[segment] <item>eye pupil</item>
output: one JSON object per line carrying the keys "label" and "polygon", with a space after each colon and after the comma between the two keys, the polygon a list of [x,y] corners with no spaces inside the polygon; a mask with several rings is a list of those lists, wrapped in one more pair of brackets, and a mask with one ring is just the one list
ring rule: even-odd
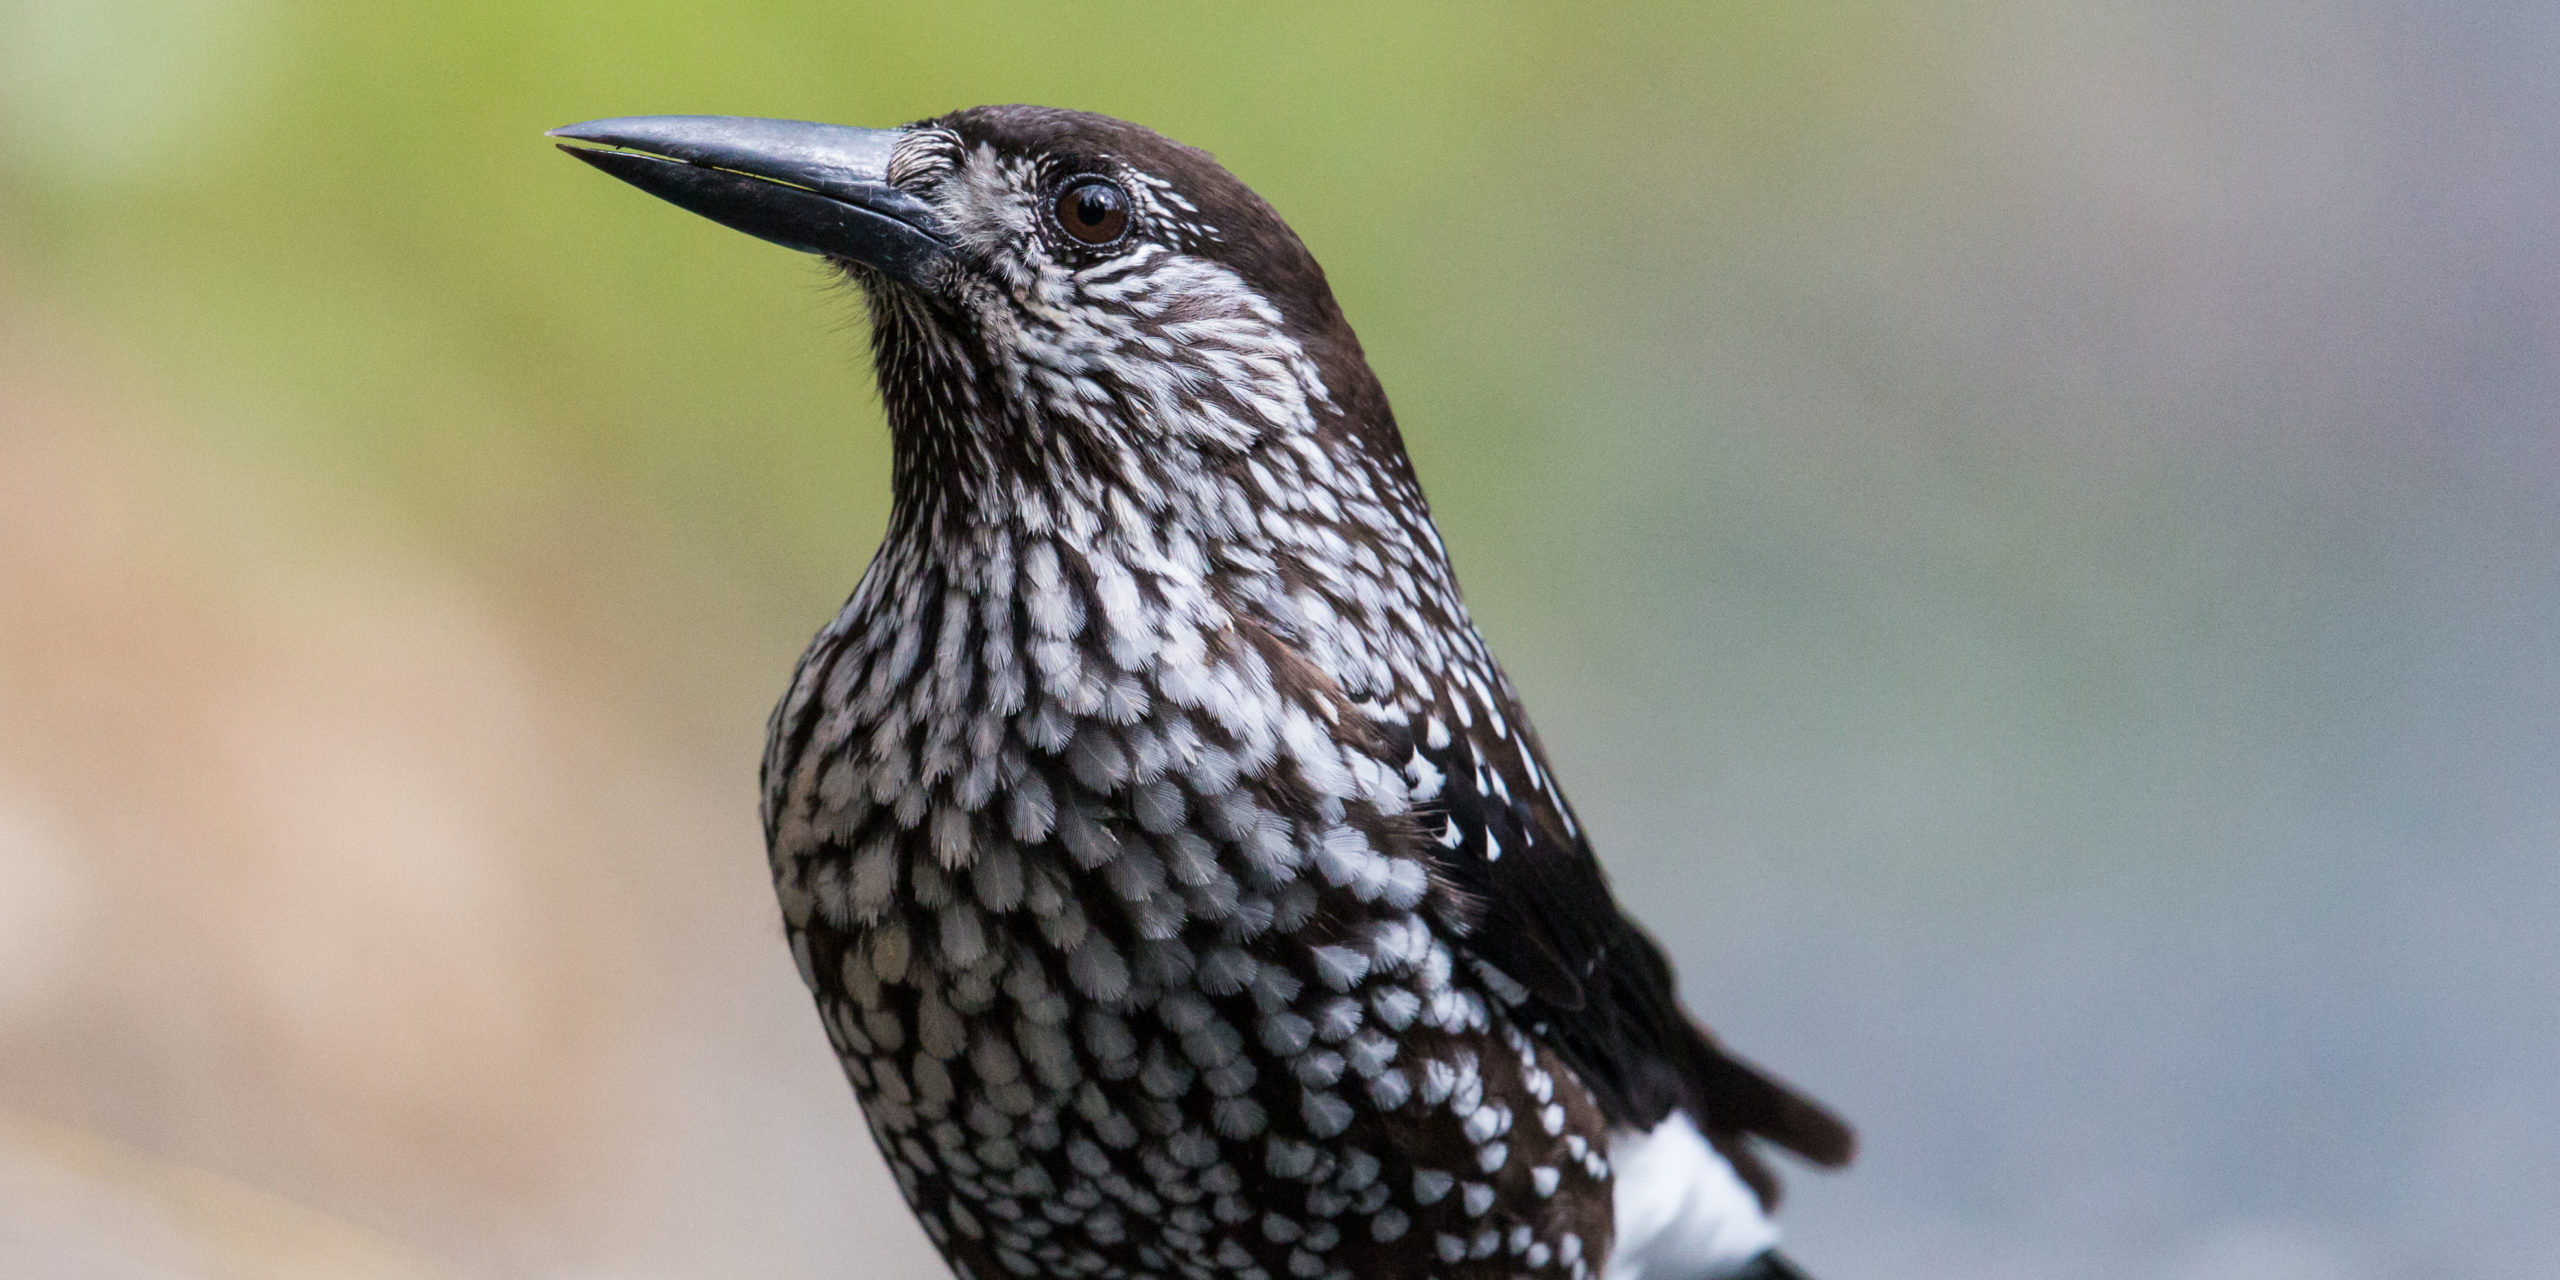
{"label": "eye pupil", "polygon": [[1059,223],[1072,238],[1088,244],[1104,244],[1118,239],[1125,230],[1128,218],[1128,198],[1117,185],[1106,180],[1094,179],[1076,183],[1063,190],[1057,200],[1055,210]]}

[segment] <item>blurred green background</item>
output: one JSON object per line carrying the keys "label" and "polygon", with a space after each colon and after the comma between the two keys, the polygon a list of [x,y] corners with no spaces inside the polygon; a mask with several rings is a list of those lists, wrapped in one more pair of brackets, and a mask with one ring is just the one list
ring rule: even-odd
{"label": "blurred green background", "polygon": [[760,727],[799,647],[848,591],[882,525],[886,453],[854,303],[812,263],[650,201],[554,154],[542,129],[600,115],[706,111],[884,124],[996,100],[1100,109],[1209,148],[1288,216],[1326,266],[1389,389],[1477,614],[1522,687],[1622,891],[1674,947],[1694,1003],[1735,1041],[1860,1121],[1868,1154],[1845,1178],[1794,1178],[1790,1246],[1822,1277],[2426,1278],[2560,1274],[2560,770],[2560,10],[2518,3],[1378,6],[310,3],[297,0],[0,0],[0,1273],[34,1276],[939,1276],[878,1164],[779,943],[752,814]]}

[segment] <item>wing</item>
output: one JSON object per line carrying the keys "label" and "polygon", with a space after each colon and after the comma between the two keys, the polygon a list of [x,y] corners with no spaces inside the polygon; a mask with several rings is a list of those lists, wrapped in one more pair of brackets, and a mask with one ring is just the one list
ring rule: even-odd
{"label": "wing", "polygon": [[1461,895],[1467,929],[1459,944],[1530,1031],[1571,1061],[1614,1122],[1649,1128],[1675,1108],[1685,1108],[1768,1204],[1776,1202],[1776,1179],[1750,1150],[1749,1138],[1765,1139],[1823,1166],[1844,1165],[1855,1151],[1852,1131],[1826,1109],[1727,1051],[1679,1006],[1673,972],[1659,945],[1622,911],[1547,765],[1507,680],[1497,674],[1442,697],[1429,715],[1413,722],[1409,771],[1426,799],[1417,812],[1425,839],[1436,841],[1440,871]]}

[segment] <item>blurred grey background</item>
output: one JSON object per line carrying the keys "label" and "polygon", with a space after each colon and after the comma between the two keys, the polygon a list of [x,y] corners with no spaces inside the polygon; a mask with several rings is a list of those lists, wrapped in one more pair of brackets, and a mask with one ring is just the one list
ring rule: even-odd
{"label": "blurred grey background", "polygon": [[982,101],[1031,100],[1122,114],[1211,149],[1288,215],[1320,257],[1386,381],[1480,620],[1521,684],[1621,891],[1673,947],[1694,1003],[1734,1041],[1858,1120],[1867,1154],[1845,1177],[1792,1179],[1790,1246],[1823,1279],[2365,1280],[2560,1275],[2560,433],[2560,9],[2507,3],[2064,3],[1182,7],[422,3],[382,8],[289,0],[0,0],[0,1271],[13,1276],[938,1277],[882,1171],[780,945],[752,814],[760,726],[802,642],[852,586],[885,514],[885,449],[853,304],[810,263],[644,200],[551,153],[541,129],[603,114],[722,111],[884,124]]}

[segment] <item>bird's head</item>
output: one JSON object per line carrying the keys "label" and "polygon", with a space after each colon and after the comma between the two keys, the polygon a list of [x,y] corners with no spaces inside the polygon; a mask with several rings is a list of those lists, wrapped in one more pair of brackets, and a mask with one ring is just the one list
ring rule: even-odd
{"label": "bird's head", "polygon": [[1363,454],[1393,438],[1383,399],[1312,255],[1269,206],[1204,152],[1107,116],[1034,107],[980,107],[889,130],[731,117],[640,117],[596,121],[553,131],[575,157],[713,220],[839,264],[868,295],[881,388],[900,444],[901,486],[962,487],[978,498],[1012,499],[1023,481],[1101,483],[1154,508],[1208,482],[1236,458],[1318,433]]}

